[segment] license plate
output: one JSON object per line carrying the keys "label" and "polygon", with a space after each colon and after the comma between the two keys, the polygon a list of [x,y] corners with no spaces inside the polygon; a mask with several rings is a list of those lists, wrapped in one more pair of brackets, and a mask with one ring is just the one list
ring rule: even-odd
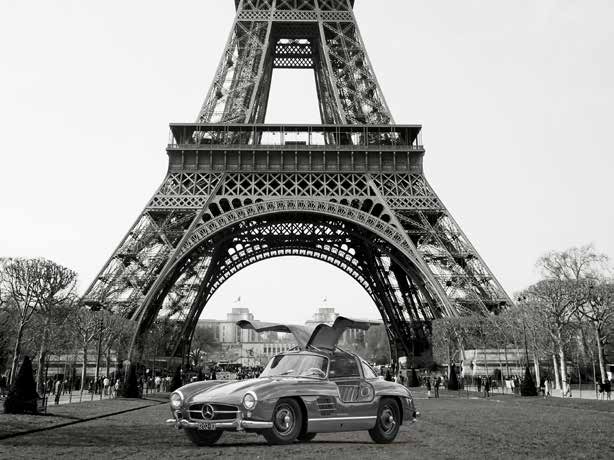
{"label": "license plate", "polygon": [[212,431],[216,430],[216,425],[215,423],[207,422],[201,422],[203,423],[199,423],[198,428],[199,430],[204,431]]}

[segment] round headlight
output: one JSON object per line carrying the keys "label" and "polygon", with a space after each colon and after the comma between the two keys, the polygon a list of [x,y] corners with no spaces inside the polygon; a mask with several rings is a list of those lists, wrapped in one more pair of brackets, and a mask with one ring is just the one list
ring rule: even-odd
{"label": "round headlight", "polygon": [[175,392],[171,394],[170,399],[170,403],[172,408],[174,409],[178,409],[182,406],[183,399],[181,394],[177,392]]}
{"label": "round headlight", "polygon": [[255,407],[257,403],[257,398],[254,392],[248,392],[244,395],[242,403],[245,409],[249,410],[253,410]]}

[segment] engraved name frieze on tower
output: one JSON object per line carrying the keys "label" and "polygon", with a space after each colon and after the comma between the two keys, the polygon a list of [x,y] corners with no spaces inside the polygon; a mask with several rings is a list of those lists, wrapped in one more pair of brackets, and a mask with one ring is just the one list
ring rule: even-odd
{"label": "engraved name frieze on tower", "polygon": [[[147,330],[156,319],[163,319],[174,328],[167,344],[169,354],[181,355],[189,345],[197,321],[212,295],[225,281],[244,267],[272,257],[295,255],[326,261],[351,275],[371,296],[385,323],[394,353],[415,356],[428,355],[430,323],[433,319],[470,313],[497,311],[512,302],[427,181],[423,171],[424,149],[419,125],[395,124],[370,62],[353,11],[353,0],[236,0],[236,17],[213,81],[195,123],[172,124],[167,153],[170,164],[164,181],[84,295],[86,303],[99,305],[138,322],[137,335]],[[264,125],[273,71],[278,68],[303,69],[314,73],[322,125]]]}

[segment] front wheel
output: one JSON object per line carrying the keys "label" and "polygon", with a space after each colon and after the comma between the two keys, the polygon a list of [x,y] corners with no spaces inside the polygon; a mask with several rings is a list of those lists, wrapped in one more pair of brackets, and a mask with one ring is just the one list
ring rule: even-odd
{"label": "front wheel", "polygon": [[384,444],[393,442],[399,432],[401,419],[401,414],[397,401],[391,398],[385,398],[381,400],[378,410],[376,426],[368,431],[373,441],[380,444]]}
{"label": "front wheel", "polygon": [[222,430],[208,431],[202,431],[194,429],[184,429],[187,436],[195,445],[203,447],[210,446],[214,445],[220,438],[224,432]]}
{"label": "front wheel", "polygon": [[273,411],[272,419],[273,427],[262,432],[263,435],[269,444],[274,445],[281,445],[290,444],[295,441],[301,432],[302,424],[302,416],[299,404],[294,399],[283,399],[278,402]]}

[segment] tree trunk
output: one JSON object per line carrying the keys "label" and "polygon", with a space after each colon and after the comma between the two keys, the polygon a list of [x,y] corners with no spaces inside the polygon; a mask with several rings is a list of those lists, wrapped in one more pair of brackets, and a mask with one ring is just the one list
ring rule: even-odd
{"label": "tree trunk", "polygon": [[541,380],[539,364],[539,360],[537,354],[533,351],[533,356],[535,373],[536,383],[536,387],[539,388],[541,384]]}
{"label": "tree trunk", "polygon": [[567,375],[567,371],[564,352],[562,344],[559,344],[559,353],[560,365],[561,379],[563,396],[567,393],[568,389]]}
{"label": "tree trunk", "polygon": [[558,366],[556,355],[553,352],[552,357],[553,361],[554,377],[554,388],[558,390],[559,389],[561,389]]}
{"label": "tree trunk", "polygon": [[509,369],[509,363],[507,349],[507,344],[505,344],[504,347],[504,355],[506,367],[506,375],[509,379],[510,374]]}
{"label": "tree trunk", "polygon": [[38,364],[36,379],[37,391],[41,394],[43,393],[43,389],[44,381],[43,383],[44,374],[45,360],[47,352],[48,330],[49,320],[50,319],[46,318],[43,330],[43,334],[41,339],[41,343],[39,351]]}
{"label": "tree trunk", "polygon": [[97,348],[97,355],[95,373],[95,380],[96,382],[99,380],[100,374],[99,376],[100,370],[101,345],[102,336],[101,338],[101,332],[99,329],[99,334]]}
{"label": "tree trunk", "polygon": [[12,363],[9,384],[13,384],[14,383],[17,370],[17,366],[19,358],[20,351],[24,328],[25,326],[24,322],[20,322],[17,333]]}
{"label": "tree trunk", "polygon": [[84,347],[83,350],[82,368],[81,379],[81,388],[80,390],[82,393],[85,387],[86,376],[87,364],[87,347]]}
{"label": "tree trunk", "polygon": [[105,355],[106,371],[106,376],[109,377],[110,373],[110,355],[111,351],[110,348],[108,348]]}
{"label": "tree trunk", "polygon": [[448,379],[450,378],[452,365],[451,362],[451,352],[450,347],[451,349],[451,343],[448,343],[447,351],[448,357],[447,362],[448,360],[447,366],[448,372],[447,370]]}
{"label": "tree trunk", "polygon": [[599,329],[597,325],[595,325],[595,330],[597,345],[597,350],[599,365],[601,376],[601,383],[605,383],[607,379],[607,374],[605,369],[604,356],[604,351],[602,346],[601,335]]}

